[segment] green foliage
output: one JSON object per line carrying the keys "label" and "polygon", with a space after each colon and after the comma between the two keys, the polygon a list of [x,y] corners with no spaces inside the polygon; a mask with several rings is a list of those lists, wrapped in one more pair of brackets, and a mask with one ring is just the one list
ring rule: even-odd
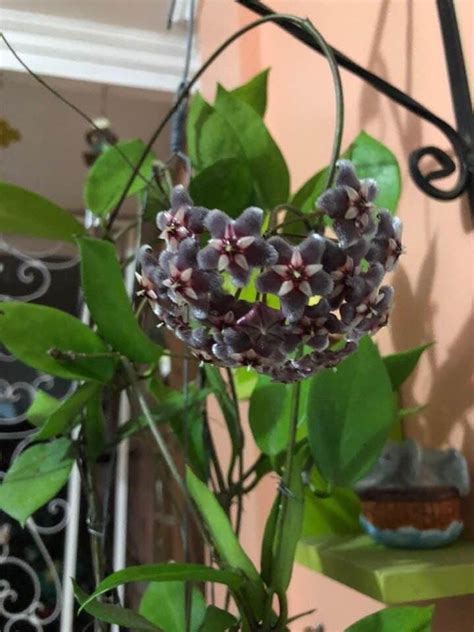
{"label": "green foliage", "polygon": [[277,592],[285,593],[289,585],[292,574],[297,544],[301,535],[304,510],[304,491],[301,473],[304,463],[309,455],[305,446],[301,446],[293,457],[293,466],[287,488],[284,492],[287,496],[287,508],[286,512],[280,508],[276,522],[271,569],[271,585]]}
{"label": "green foliage", "polygon": [[262,120],[252,107],[230,93],[222,90],[215,104],[215,110],[224,117],[238,137],[244,154],[254,177],[258,201],[263,208],[270,209],[288,200],[289,194],[289,174],[287,166],[280,150],[271,136]]}
{"label": "green foliage", "polygon": [[261,552],[261,575],[267,586],[271,586],[273,561],[273,548],[277,523],[280,507],[281,499],[280,495],[276,495],[269,514],[266,523],[262,541]]}
{"label": "green foliage", "polygon": [[137,322],[124,286],[121,269],[116,256],[115,247],[109,242],[84,237],[78,240],[81,254],[81,269],[82,283],[88,307],[101,335],[118,351],[133,361],[149,363],[157,361],[163,351],[149,339],[144,333]]}
{"label": "green foliage", "polygon": [[95,599],[89,601],[89,597],[79,586],[73,579],[74,593],[80,605],[91,615],[97,620],[116,625],[139,632],[159,632],[159,628],[154,625],[147,619],[129,609],[113,604],[102,603]]}
{"label": "green foliage", "polygon": [[[115,372],[115,360],[109,357],[87,357],[87,355],[102,354],[108,352],[106,345],[95,333],[75,317],[54,308],[27,303],[9,302],[0,305],[0,340],[15,357],[31,367],[49,374],[68,379],[81,379],[108,382]],[[68,359],[56,359],[48,352],[58,350],[63,353],[86,354],[86,358],[81,356]]]}
{"label": "green foliage", "polygon": [[[141,600],[139,610],[140,614],[157,626],[164,632],[182,632],[186,629],[185,606],[185,582],[164,582],[158,583],[152,582],[148,586]],[[191,618],[189,632],[199,632],[202,623],[206,612],[206,606],[202,592],[195,587],[192,587],[191,608]]]}
{"label": "green foliage", "polygon": [[32,402],[26,413],[26,417],[31,424],[35,426],[41,426],[53,413],[57,408],[61,406],[61,401],[41,390],[37,390],[34,395]]}
{"label": "green foliage", "polygon": [[260,584],[260,578],[253,564],[242,548],[237,539],[227,516],[215,497],[205,484],[196,477],[190,468],[186,470],[186,481],[189,492],[201,515],[206,525],[221,561],[230,568],[239,569],[249,579],[256,584]]}
{"label": "green foliage", "polygon": [[55,441],[30,447],[16,457],[0,485],[0,509],[24,525],[27,519],[38,509],[54,497],[61,489],[68,479],[73,462],[71,454],[71,442],[64,437]]}
{"label": "green foliage", "polygon": [[315,210],[315,203],[319,196],[324,192],[327,180],[329,169],[326,167],[319,171],[302,185],[298,191],[293,196],[291,200],[292,205],[297,207],[304,212],[311,212]]}
{"label": "green foliage", "polygon": [[403,383],[416,367],[419,360],[424,351],[432,346],[433,343],[428,343],[408,350],[403,352],[385,356],[383,359],[385,366],[391,381],[393,390],[398,390]]}
{"label": "green foliage", "polygon": [[361,534],[361,529],[358,518],[360,513],[361,505],[359,498],[350,488],[336,487],[327,498],[316,496],[310,491],[306,491],[302,537],[321,537],[339,534]]}
{"label": "green foliage", "polygon": [[102,390],[98,390],[92,394],[87,402],[83,422],[83,427],[86,455],[89,460],[93,462],[101,455],[104,450],[106,442],[105,431],[106,423],[102,405],[102,400],[103,394]]}
{"label": "green foliage", "polygon": [[236,618],[231,614],[212,605],[209,605],[206,610],[204,619],[199,629],[199,632],[224,632],[236,624],[237,622]]}
{"label": "green foliage", "polygon": [[242,400],[249,399],[258,381],[258,374],[247,367],[242,367],[233,369],[234,380],[236,387],[238,398]]}
{"label": "green foliage", "polygon": [[244,598],[249,600],[254,611],[261,617],[265,593],[262,581],[255,567],[241,546],[223,509],[214,495],[203,482],[196,477],[191,470],[187,467],[186,478],[187,488],[198,510],[204,521],[222,565],[231,569],[239,570],[248,580],[242,588]]}
{"label": "green foliage", "polygon": [[[196,177],[197,183],[190,186],[195,203],[218,205],[233,214],[247,205],[256,204],[268,209],[286,201],[289,195],[289,172],[281,152],[265,126],[261,115],[266,103],[266,92],[261,86],[266,86],[267,74],[262,72],[244,87],[230,92],[220,86],[213,106],[205,102],[200,95],[196,95],[191,103],[187,126],[188,134],[188,149],[192,164],[197,173]],[[229,179],[224,188],[212,182],[213,175],[217,177],[218,183]],[[229,160],[234,160],[233,167],[229,170]]]}
{"label": "green foliage", "polygon": [[[268,68],[256,75],[247,82],[233,90],[229,92],[252,107],[262,119],[266,111],[267,101],[268,77],[270,69]],[[226,91],[219,83],[217,89],[217,100],[221,93]]]}
{"label": "green foliage", "polygon": [[7,234],[27,235],[33,237],[62,241],[72,242],[75,236],[85,233],[84,227],[68,212],[54,203],[37,194],[7,182],[0,182],[0,232]]}
{"label": "green foliage", "polygon": [[288,440],[290,416],[290,403],[291,399],[289,388],[284,384],[270,382],[268,378],[260,377],[251,396],[248,416],[251,429],[255,441],[262,452],[269,455],[275,456],[284,450]]}
{"label": "green foliage", "polygon": [[[87,208],[100,217],[106,216],[117,204],[132,174],[133,168],[138,162],[145,149],[145,145],[141,140],[121,141],[110,147],[100,155],[89,170],[85,185],[84,195]],[[135,178],[128,192],[128,196],[134,195],[147,187],[152,174],[153,154],[149,152],[138,174]],[[118,147],[122,153],[117,152]],[[127,158],[128,162],[123,156]]]}
{"label": "green foliage", "polygon": [[388,437],[396,415],[395,406],[390,380],[382,360],[374,343],[367,337],[361,341],[359,349],[341,363],[337,369],[324,370],[312,379],[308,399],[308,431],[310,447],[316,464],[323,477],[331,484],[341,486],[353,484],[367,473],[374,464]]}
{"label": "green foliage", "polygon": [[62,401],[58,407],[54,410],[50,416],[46,418],[40,429],[34,436],[34,440],[37,441],[48,439],[58,435],[67,434],[72,428],[80,412],[83,410],[90,398],[94,397],[100,390],[100,385],[96,383],[85,383],[77,388],[74,393]]}
{"label": "green foliage", "polygon": [[161,582],[180,581],[211,582],[226,585],[233,591],[238,591],[243,581],[240,575],[229,570],[216,569],[199,564],[162,563],[149,565],[132,566],[113,573],[100,582],[93,594],[82,604],[82,609],[92,600],[117,587],[132,582]]}
{"label": "green foliage", "polygon": [[346,632],[430,632],[432,619],[434,612],[434,607],[397,606],[384,609],[360,620],[346,629]]}
{"label": "green foliage", "polygon": [[201,205],[211,209],[216,208],[223,210],[232,217],[236,217],[251,203],[254,190],[252,175],[247,162],[240,158],[228,158],[217,161],[205,168],[191,181],[190,194],[195,204]]}
{"label": "green foliage", "polygon": [[400,169],[395,155],[384,145],[362,130],[350,147],[347,156],[353,163],[359,178],[373,178],[378,182],[379,192],[375,202],[379,207],[388,209],[391,213],[395,215],[401,192],[401,182]]}

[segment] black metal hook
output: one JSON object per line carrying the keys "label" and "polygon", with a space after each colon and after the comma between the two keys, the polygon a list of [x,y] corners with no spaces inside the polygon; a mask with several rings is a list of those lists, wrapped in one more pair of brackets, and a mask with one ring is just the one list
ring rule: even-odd
{"label": "black metal hook", "polygon": [[[333,48],[334,55],[338,64],[364,80],[377,90],[418,116],[428,121],[438,128],[448,139],[455,153],[458,166],[444,150],[433,146],[423,147],[412,152],[409,158],[409,167],[411,176],[418,187],[431,197],[441,200],[453,200],[468,191],[470,200],[471,212],[474,217],[474,142],[472,108],[469,92],[462,49],[452,0],[437,0],[439,14],[443,35],[454,105],[459,133],[450,125],[414,99],[385,80],[362,67],[339,51]],[[296,25],[278,23],[279,27],[286,31],[303,43],[320,53],[320,48]],[[272,10],[258,0],[237,0],[235,1],[261,16],[275,14]],[[457,182],[449,189],[441,189],[433,185],[432,181],[447,177],[458,170]],[[427,155],[439,162],[440,168],[423,173],[420,168],[421,159]]]}

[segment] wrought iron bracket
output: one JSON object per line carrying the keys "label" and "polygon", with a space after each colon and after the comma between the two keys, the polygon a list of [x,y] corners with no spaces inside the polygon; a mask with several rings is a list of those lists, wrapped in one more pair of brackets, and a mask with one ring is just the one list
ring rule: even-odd
{"label": "wrought iron bracket", "polygon": [[[338,50],[333,48],[334,55],[339,65],[362,79],[378,91],[421,118],[431,123],[441,131],[449,141],[456,155],[457,165],[444,149],[434,146],[422,147],[413,151],[409,157],[409,168],[411,176],[418,187],[429,196],[438,200],[447,201],[455,199],[466,193],[470,204],[471,216],[474,221],[474,120],[465,64],[453,0],[437,0],[437,6],[442,35],[457,129],[453,127],[403,91],[358,64]],[[300,27],[282,21],[278,26],[320,54],[321,50]],[[258,0],[235,0],[240,4],[257,14],[263,16],[275,14],[273,10]],[[455,184],[447,189],[438,188],[433,182],[456,172],[457,176]],[[421,159],[427,155],[435,159],[440,167],[434,170],[422,172],[420,166]]]}

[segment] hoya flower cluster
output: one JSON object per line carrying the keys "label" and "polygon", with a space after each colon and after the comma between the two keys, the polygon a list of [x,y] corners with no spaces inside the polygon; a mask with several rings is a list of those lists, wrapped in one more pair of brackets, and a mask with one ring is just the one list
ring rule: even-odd
{"label": "hoya flower cluster", "polygon": [[[179,186],[172,191],[172,208],[157,215],[157,223],[166,247],[157,258],[147,246],[142,250],[140,283],[158,318],[191,348],[192,353],[203,361],[226,367],[251,366],[279,381],[290,382],[308,377],[324,367],[333,366],[355,349],[361,336],[374,333],[387,322],[393,291],[392,287],[382,284],[385,273],[393,269],[402,250],[400,221],[372,204],[378,190],[374,180],[358,180],[350,162],[340,160],[335,187],[326,191],[317,202],[317,207],[331,218],[335,239],[312,233],[295,245],[281,234],[262,234],[264,211],[254,207],[248,208],[236,219],[232,219],[223,212],[194,206],[185,189]],[[250,286],[255,290],[251,300],[243,300],[240,296],[242,289]],[[270,302],[271,294],[278,298]]]}

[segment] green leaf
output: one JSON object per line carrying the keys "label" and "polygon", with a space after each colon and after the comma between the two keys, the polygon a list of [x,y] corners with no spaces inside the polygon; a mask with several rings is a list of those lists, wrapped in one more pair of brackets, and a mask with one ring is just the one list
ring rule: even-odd
{"label": "green leaf", "polygon": [[434,606],[426,607],[404,606],[397,606],[384,609],[373,614],[363,618],[347,628],[345,632],[430,632],[432,619],[434,612]]}
{"label": "green leaf", "polygon": [[206,524],[216,549],[223,563],[232,568],[241,570],[251,581],[259,582],[260,578],[251,560],[243,550],[234,533],[228,518],[216,498],[204,483],[197,478],[190,468],[187,468],[186,473],[187,486],[190,494]]}
{"label": "green leaf", "polygon": [[237,619],[229,613],[213,605],[209,605],[206,610],[204,619],[199,629],[199,632],[224,632],[233,626],[237,624]]}
{"label": "green leaf", "polygon": [[29,366],[49,374],[68,379],[82,379],[106,382],[113,377],[115,370],[115,359],[108,357],[82,357],[67,361],[54,359],[48,352],[53,349],[80,354],[99,354],[108,352],[106,345],[96,334],[78,319],[62,311],[49,307],[29,303],[13,302],[5,302],[0,305],[0,340],[15,357]]}
{"label": "green leaf", "polygon": [[328,171],[328,167],[326,167],[319,171],[301,186],[299,190],[294,194],[291,200],[291,204],[304,212],[312,212],[315,208],[315,204],[320,195],[324,192],[327,181]]}
{"label": "green leaf", "polygon": [[67,481],[73,464],[73,459],[71,455],[71,442],[64,437],[55,441],[30,447],[16,457],[0,485],[0,508],[23,525],[32,514],[55,496],[60,491]]}
{"label": "green leaf", "polygon": [[289,390],[285,384],[269,382],[268,379],[260,377],[251,397],[248,416],[251,429],[255,441],[262,452],[269,455],[276,455],[283,451],[287,444],[289,433],[290,405],[291,401]]}
{"label": "green leaf", "polygon": [[[185,582],[162,582],[158,583],[152,582],[148,586],[140,602],[139,613],[165,632],[182,632],[186,630],[185,607]],[[192,587],[192,602],[190,628],[190,632],[198,632],[205,615],[206,605],[202,592],[195,587]]]}
{"label": "green leaf", "polygon": [[198,91],[193,97],[190,102],[186,124],[186,135],[188,155],[194,168],[200,168],[202,164],[202,158],[200,154],[200,140],[202,133],[202,127],[205,121],[210,117],[214,110],[203,98]]}
{"label": "green leaf", "polygon": [[284,594],[289,586],[292,574],[297,544],[300,539],[303,521],[304,507],[304,490],[301,472],[308,455],[307,445],[302,445],[293,457],[293,465],[288,483],[288,489],[284,492],[288,495],[287,504],[287,509],[285,513],[280,509],[276,523],[271,576],[271,585],[276,591]]}
{"label": "green leaf", "polygon": [[289,172],[281,151],[271,136],[261,118],[252,107],[235,96],[223,89],[215,104],[216,111],[222,115],[237,135],[244,154],[248,161],[254,179],[259,200],[263,207],[269,209],[287,201],[289,196]]}
{"label": "green leaf", "polygon": [[[94,163],[89,172],[86,180],[84,194],[86,206],[96,215],[101,217],[107,215],[117,204],[132,174],[134,167],[138,162],[146,147],[140,139],[128,141],[122,141],[104,151]],[[149,152],[140,170],[140,174],[136,176],[128,192],[128,196],[134,195],[146,187],[152,175],[152,166],[155,156]],[[117,147],[125,155],[129,162],[118,152]]]}
{"label": "green leaf", "polygon": [[102,390],[99,390],[92,395],[87,403],[83,422],[83,426],[86,454],[89,460],[93,462],[103,453],[106,441],[105,434],[106,423],[102,405]]}
{"label": "green leaf", "polygon": [[399,165],[395,156],[387,147],[362,130],[350,147],[346,157],[353,162],[358,178],[373,178],[378,182],[379,192],[375,202],[379,207],[388,209],[391,213],[395,214],[401,191],[401,178]]}
{"label": "green leaf", "polygon": [[68,212],[54,203],[37,194],[6,182],[0,182],[0,232],[8,234],[26,235],[34,237],[60,241],[72,242],[75,235],[82,235],[85,231],[84,227]]}
{"label": "green leaf", "polygon": [[159,632],[159,629],[147,619],[129,609],[113,604],[102,603],[94,599],[91,602],[89,597],[79,586],[73,579],[74,591],[76,598],[85,611],[91,615],[97,620],[116,625],[139,632]]}
{"label": "green leaf", "polygon": [[266,522],[262,543],[261,554],[261,575],[267,586],[271,585],[272,578],[273,556],[273,548],[277,523],[281,500],[280,494],[277,494],[273,503]]}
{"label": "green leaf", "polygon": [[398,410],[398,415],[400,419],[417,414],[426,408],[426,404],[424,405],[419,405],[411,407],[406,408],[402,408]]}
{"label": "green leaf", "polygon": [[234,380],[236,387],[238,398],[242,400],[249,399],[258,381],[259,375],[254,371],[249,369],[249,367],[241,367],[233,370]]}
{"label": "green leaf", "polygon": [[190,194],[195,204],[209,208],[219,208],[232,217],[237,217],[251,202],[254,189],[252,175],[246,161],[238,158],[229,158],[227,159],[219,160],[201,171],[197,176],[192,179],[190,187]]}
{"label": "green leaf", "polygon": [[181,581],[208,582],[223,584],[229,587],[232,591],[239,590],[243,580],[240,576],[231,571],[216,569],[199,564],[162,563],[149,565],[132,566],[113,573],[99,583],[95,591],[87,600],[83,606],[99,596],[119,586],[132,582],[158,582]]}
{"label": "green leaf", "polygon": [[100,385],[95,383],[87,383],[78,387],[74,393],[62,401],[57,409],[48,418],[37,433],[32,437],[36,441],[48,439],[58,435],[66,434],[71,430],[79,414],[85,407],[90,398],[94,397],[100,391]]}
{"label": "green leaf", "polygon": [[397,354],[391,354],[382,358],[391,381],[393,390],[398,390],[415,368],[421,356],[425,350],[431,347],[434,343],[428,343]]}
{"label": "green leaf", "polygon": [[81,269],[82,283],[88,307],[101,335],[118,351],[133,361],[149,363],[157,361],[161,355],[162,350],[149,339],[141,329],[133,312],[130,301],[126,292],[120,267],[116,255],[115,247],[110,242],[89,238],[80,238],[78,242],[81,254]]}
{"label": "green leaf", "polygon": [[349,488],[337,487],[332,490],[331,494],[327,498],[317,497],[308,490],[305,495],[305,507],[302,531],[302,537],[321,537],[333,535],[360,534],[361,530],[359,519],[361,504],[357,495]]}
{"label": "green leaf", "polygon": [[324,370],[311,380],[307,406],[309,443],[316,465],[324,478],[333,485],[340,486],[351,485],[361,478],[371,469],[383,447],[395,419],[395,405],[390,380],[382,360],[374,343],[367,336],[361,342],[358,350],[342,362],[337,369]]}
{"label": "green leaf", "polygon": [[53,413],[57,408],[61,406],[61,401],[54,397],[39,389],[36,391],[32,402],[26,413],[26,417],[31,424],[35,426],[41,426]]}
{"label": "green leaf", "polygon": [[[263,118],[266,110],[267,102],[267,92],[269,68],[261,72],[242,85],[230,91],[230,93],[251,106],[261,118]],[[219,83],[217,89],[217,94],[216,99],[218,100],[222,92],[226,92]]]}
{"label": "green leaf", "polygon": [[186,471],[186,483],[190,494],[205,522],[213,543],[222,563],[232,569],[238,569],[250,580],[244,585],[243,590],[255,610],[260,616],[263,608],[265,593],[262,581],[255,567],[241,546],[232,528],[230,521],[216,498],[204,483],[188,467]]}

